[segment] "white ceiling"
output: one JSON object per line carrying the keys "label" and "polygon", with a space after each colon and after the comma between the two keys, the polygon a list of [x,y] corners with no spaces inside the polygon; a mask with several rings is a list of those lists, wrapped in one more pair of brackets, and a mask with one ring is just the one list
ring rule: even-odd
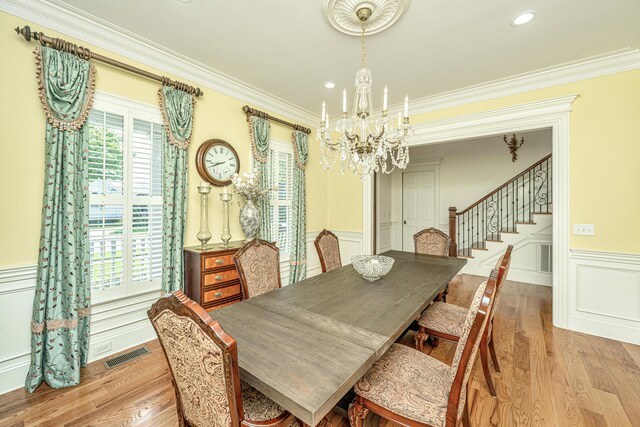
{"label": "white ceiling", "polygon": [[[374,76],[374,102],[380,107],[382,86],[389,85],[390,104],[400,103],[406,91],[415,99],[625,48],[640,48],[640,0],[496,0],[479,2],[475,0],[413,0],[405,16],[386,31],[367,37],[367,62]],[[352,93],[354,73],[359,66],[360,39],[337,32],[321,16],[322,0],[193,0],[190,4],[175,0],[53,0],[58,4],[66,4],[110,23],[290,102],[317,115],[324,98],[334,118],[341,107],[340,94],[344,86]],[[532,8],[539,13],[533,22],[522,27],[512,27],[509,22],[516,14]],[[336,89],[327,90],[322,85],[329,80],[336,82]]]}

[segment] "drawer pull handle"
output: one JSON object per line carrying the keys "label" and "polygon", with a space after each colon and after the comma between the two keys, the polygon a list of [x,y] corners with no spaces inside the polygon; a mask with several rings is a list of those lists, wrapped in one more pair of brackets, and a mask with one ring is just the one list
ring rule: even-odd
{"label": "drawer pull handle", "polygon": [[216,282],[217,281],[223,280],[224,276],[222,275],[216,275],[215,278]]}
{"label": "drawer pull handle", "polygon": [[224,260],[222,259],[218,259],[214,262],[218,265],[222,265],[224,264]]}
{"label": "drawer pull handle", "polygon": [[218,298],[222,297],[223,293],[220,291],[217,292],[213,295],[217,298]]}

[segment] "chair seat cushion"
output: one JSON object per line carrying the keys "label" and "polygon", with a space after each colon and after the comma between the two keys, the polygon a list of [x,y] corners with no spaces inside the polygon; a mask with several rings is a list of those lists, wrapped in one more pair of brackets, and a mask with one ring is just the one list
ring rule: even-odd
{"label": "chair seat cushion", "polygon": [[451,371],[449,366],[421,352],[399,344],[393,344],[389,349],[374,365],[354,387],[356,394],[390,411],[409,419],[434,426],[443,426],[445,422],[448,400],[452,384],[452,378]]}
{"label": "chair seat cushion", "polygon": [[264,421],[276,418],[282,415],[286,410],[258,391],[245,382],[241,380],[241,388],[245,419],[253,421]]}
{"label": "chair seat cushion", "polygon": [[461,336],[466,317],[469,309],[457,305],[439,301],[433,303],[423,312],[418,320],[419,325],[431,330],[440,332],[459,337]]}

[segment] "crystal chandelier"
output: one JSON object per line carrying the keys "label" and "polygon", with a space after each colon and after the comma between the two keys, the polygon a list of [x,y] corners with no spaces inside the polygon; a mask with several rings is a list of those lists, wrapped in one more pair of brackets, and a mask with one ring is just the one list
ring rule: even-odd
{"label": "crystal chandelier", "polygon": [[398,112],[397,121],[389,117],[387,105],[388,89],[384,87],[383,106],[380,116],[374,117],[371,86],[372,82],[372,71],[365,67],[366,52],[365,43],[365,24],[372,12],[371,8],[364,6],[356,10],[356,14],[362,25],[362,54],[361,67],[355,74],[355,92],[351,117],[347,113],[347,91],[343,90],[342,114],[340,119],[336,121],[335,131],[339,133],[339,140],[334,141],[329,124],[329,115],[324,101],[322,105],[322,116],[321,125],[317,132],[317,139],[320,144],[320,163],[323,168],[329,169],[334,166],[338,156],[341,162],[340,172],[344,174],[345,170],[349,170],[363,179],[373,172],[391,173],[396,167],[404,169],[409,161],[408,139],[413,133],[413,128],[409,125],[408,104],[408,95],[404,100],[404,112]]}

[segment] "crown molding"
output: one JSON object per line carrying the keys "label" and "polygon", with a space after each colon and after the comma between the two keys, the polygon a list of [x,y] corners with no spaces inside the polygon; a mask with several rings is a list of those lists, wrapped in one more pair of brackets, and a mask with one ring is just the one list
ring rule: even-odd
{"label": "crown molding", "polygon": [[0,10],[15,16],[75,38],[138,62],[203,86],[215,91],[238,99],[255,106],[283,116],[303,125],[315,128],[319,120],[318,116],[271,94],[216,70],[212,68],[126,30],[57,0],[1,0]]}
{"label": "crown molding", "polygon": [[[593,78],[601,77],[611,74],[640,69],[640,50],[628,48],[582,59],[513,76],[434,95],[416,100],[410,103],[411,114],[415,115],[513,95]],[[399,103],[396,107],[400,107]]]}
{"label": "crown molding", "polygon": [[[86,42],[203,86],[210,89],[284,116],[309,127],[316,128],[319,122],[319,115],[302,108],[169,49],[101,19],[66,4],[61,0],[1,0],[0,10]],[[622,72],[640,69],[640,49],[627,48],[533,71],[414,100],[410,104],[410,112],[414,115],[498,98]],[[401,107],[400,103],[391,108]]]}

